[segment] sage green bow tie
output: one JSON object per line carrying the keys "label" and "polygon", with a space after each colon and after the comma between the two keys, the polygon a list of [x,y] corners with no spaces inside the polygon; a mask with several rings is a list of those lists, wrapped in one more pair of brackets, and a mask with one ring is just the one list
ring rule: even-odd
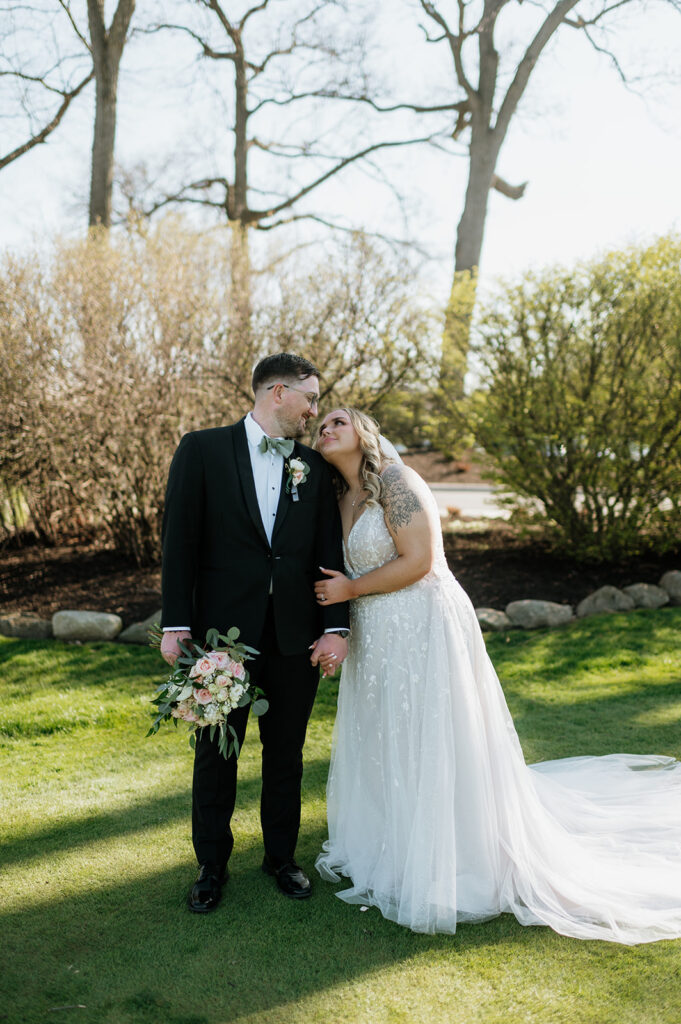
{"label": "sage green bow tie", "polygon": [[285,458],[289,457],[292,453],[294,449],[294,441],[291,439],[277,438],[271,438],[264,434],[258,446],[258,450],[264,455],[269,451],[275,454],[279,454]]}

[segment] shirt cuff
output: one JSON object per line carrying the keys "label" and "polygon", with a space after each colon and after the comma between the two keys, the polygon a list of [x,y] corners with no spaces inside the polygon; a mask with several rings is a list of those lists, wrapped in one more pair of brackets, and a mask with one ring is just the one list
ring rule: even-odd
{"label": "shirt cuff", "polygon": [[175,626],[169,627],[165,626],[167,627],[163,627],[163,632],[168,632],[170,631],[175,632],[184,631],[191,632],[191,631],[189,626]]}
{"label": "shirt cuff", "polygon": [[340,627],[331,627],[324,630],[324,634],[329,633],[345,632],[349,634],[350,632],[349,627],[344,627],[338,626]]}

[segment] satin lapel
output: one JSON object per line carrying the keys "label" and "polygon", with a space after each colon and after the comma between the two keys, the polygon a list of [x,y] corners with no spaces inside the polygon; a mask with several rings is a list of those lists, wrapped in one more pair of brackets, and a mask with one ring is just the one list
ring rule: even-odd
{"label": "satin lapel", "polygon": [[240,420],[235,426],[233,436],[235,460],[242,488],[245,504],[261,539],[266,546],[270,547],[263,524],[256,493],[244,421]]}

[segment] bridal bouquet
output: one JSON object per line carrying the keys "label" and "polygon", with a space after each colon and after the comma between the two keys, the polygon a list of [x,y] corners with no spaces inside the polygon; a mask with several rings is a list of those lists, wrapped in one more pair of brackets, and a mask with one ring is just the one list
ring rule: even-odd
{"label": "bridal bouquet", "polygon": [[[176,726],[181,719],[190,727],[189,744],[195,747],[197,729],[209,728],[211,741],[217,733],[220,753],[227,759],[234,751],[239,757],[239,745],[236,732],[228,720],[229,712],[249,704],[256,717],[268,711],[268,703],[260,689],[251,685],[244,663],[258,653],[252,648],[236,642],[240,631],[234,626],[224,636],[215,629],[208,630],[206,637],[207,651],[192,641],[178,643],[182,653],[176,661],[171,676],[158,687],[152,702],[158,709],[147,736],[155,735],[162,722],[172,720]],[[159,648],[163,634],[159,626],[154,626],[150,631],[150,645]]]}

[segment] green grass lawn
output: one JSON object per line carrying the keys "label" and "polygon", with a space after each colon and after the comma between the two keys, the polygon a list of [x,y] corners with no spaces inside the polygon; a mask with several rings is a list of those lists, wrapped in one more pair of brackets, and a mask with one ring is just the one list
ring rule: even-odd
{"label": "green grass lawn", "polygon": [[[334,898],[335,888],[313,876],[314,898],[301,904],[284,899],[260,869],[258,740],[254,722],[242,754],[231,875],[219,910],[204,918],[189,914],[184,901],[196,869],[189,835],[191,756],[183,729],[144,739],[149,720],[148,696],[164,670],[156,652],[110,644],[73,645],[0,639],[2,701],[0,705],[0,863],[1,923],[0,1021],[34,1024],[59,1021],[104,1024],[352,1024],[424,1022],[431,1024],[677,1024],[681,1019],[681,941],[630,947],[564,938],[545,928],[523,928],[508,914],[482,925],[462,926],[455,936],[420,936]],[[528,761],[578,754],[626,751],[681,755],[681,608],[588,619],[561,630],[491,636],[487,644],[503,683]],[[299,860],[310,870],[325,834],[324,792],[337,683],[323,682],[308,736]]]}

